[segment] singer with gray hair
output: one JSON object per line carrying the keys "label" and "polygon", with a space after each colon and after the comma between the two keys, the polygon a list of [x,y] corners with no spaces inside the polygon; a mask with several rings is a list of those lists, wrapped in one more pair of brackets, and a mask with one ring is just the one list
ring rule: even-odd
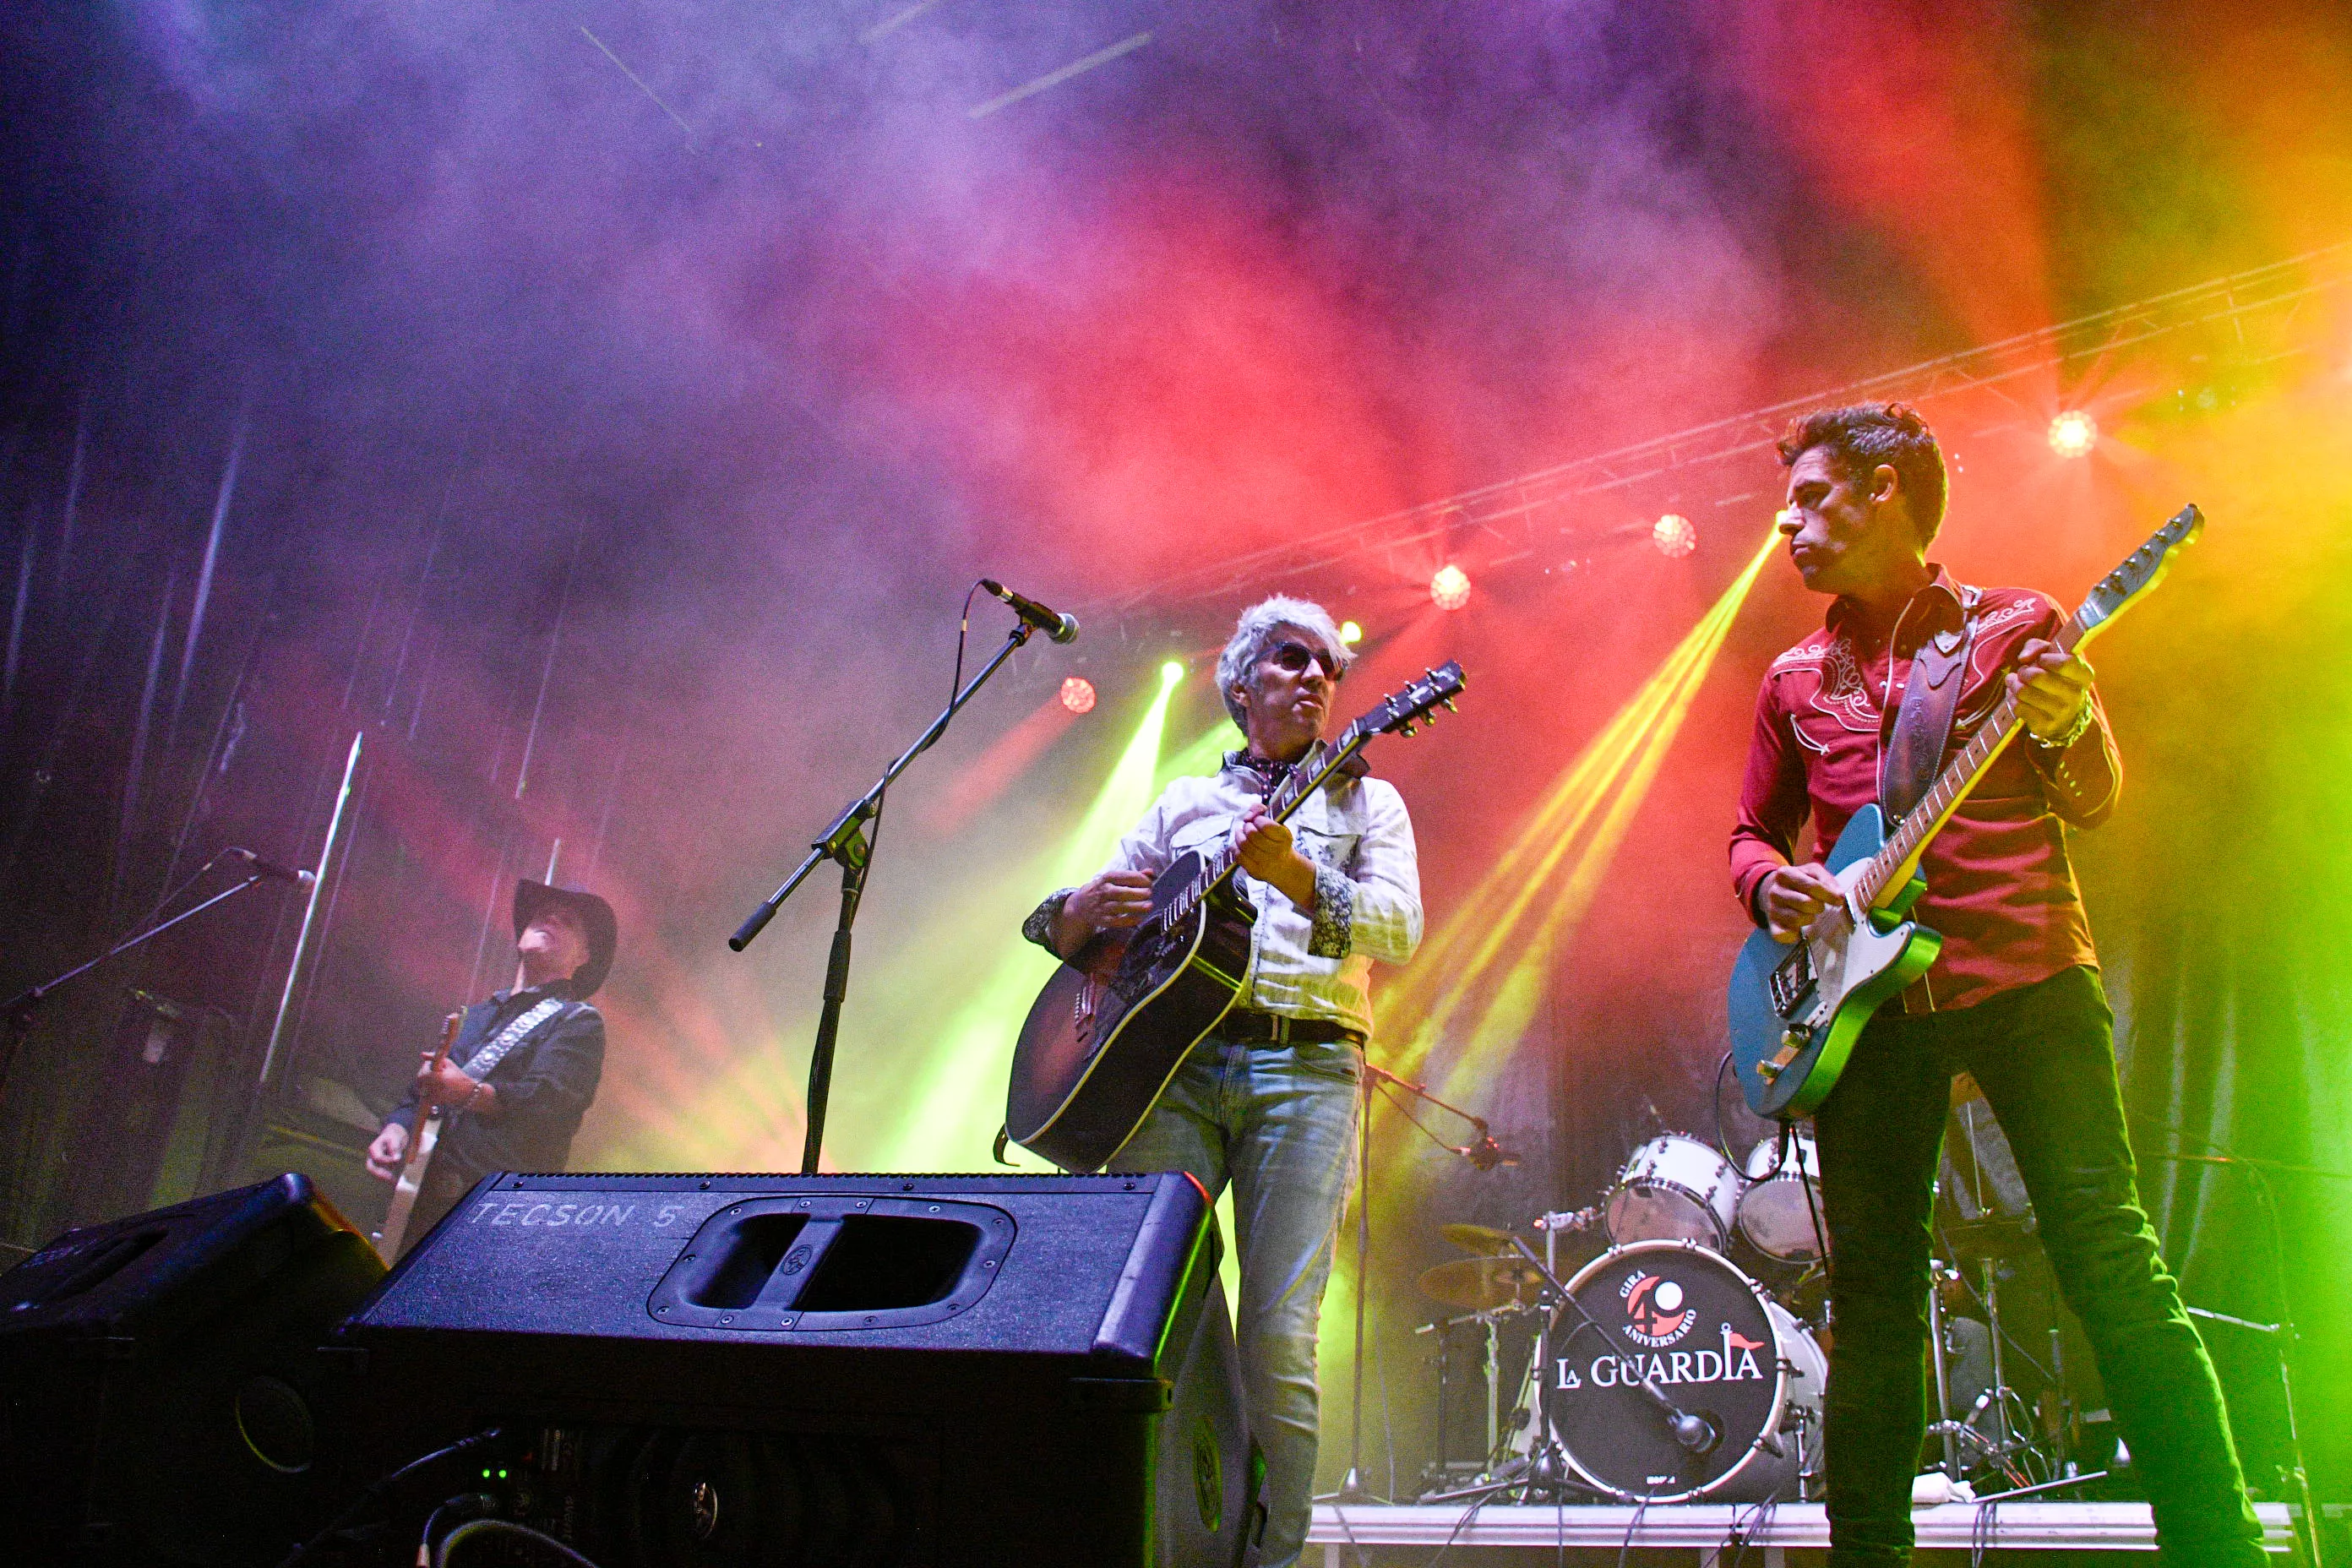
{"label": "singer with gray hair", "polygon": [[1325,733],[1338,688],[1353,657],[1320,605],[1276,595],[1244,611],[1218,662],[1219,692],[1245,741],[1214,777],[1175,780],[1093,880],[1050,895],[1027,919],[1024,934],[1063,958],[1073,955],[1098,932],[1135,927],[1150,912],[1151,881],[1182,854],[1239,844],[1241,889],[1258,909],[1244,988],[1230,1013],[1193,1048],[1142,1124],[1108,1163],[1112,1171],[1189,1171],[1215,1196],[1232,1187],[1241,1287],[1234,1326],[1250,1424],[1268,1462],[1263,1568],[1287,1568],[1297,1561],[1308,1520],[1318,1444],[1317,1336],[1352,1151],[1361,1049],[1372,1028],[1368,984],[1372,961],[1403,963],[1421,941],[1423,916],[1412,824],[1396,788],[1351,763],[1281,824],[1266,812],[1265,799]]}

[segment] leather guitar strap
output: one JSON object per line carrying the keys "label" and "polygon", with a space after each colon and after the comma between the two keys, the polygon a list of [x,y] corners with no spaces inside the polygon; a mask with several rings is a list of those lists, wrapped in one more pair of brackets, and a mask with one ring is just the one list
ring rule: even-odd
{"label": "leather guitar strap", "polygon": [[1881,808],[1891,828],[1927,792],[1939,771],[1948,747],[1976,630],[1978,595],[1973,588],[1964,591],[1961,626],[1938,633],[1922,644],[1914,656],[1892,734],[1882,753],[1879,795]]}

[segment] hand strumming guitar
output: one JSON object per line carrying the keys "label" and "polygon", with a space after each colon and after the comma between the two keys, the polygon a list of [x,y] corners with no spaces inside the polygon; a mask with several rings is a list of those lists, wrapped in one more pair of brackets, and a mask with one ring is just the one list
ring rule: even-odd
{"label": "hand strumming guitar", "polygon": [[1770,935],[1779,942],[1793,943],[1807,926],[1825,910],[1842,901],[1843,894],[1833,876],[1819,862],[1780,867],[1768,874],[1759,884],[1759,902]]}
{"label": "hand strumming guitar", "polygon": [[1106,871],[1074,890],[1064,902],[1054,931],[1055,951],[1066,958],[1073,955],[1090,939],[1103,931],[1135,928],[1150,911],[1151,878],[1142,871]]}
{"label": "hand strumming guitar", "polygon": [[373,1177],[384,1182],[396,1182],[409,1142],[409,1129],[394,1121],[386,1124],[368,1148],[365,1158],[367,1171]]}

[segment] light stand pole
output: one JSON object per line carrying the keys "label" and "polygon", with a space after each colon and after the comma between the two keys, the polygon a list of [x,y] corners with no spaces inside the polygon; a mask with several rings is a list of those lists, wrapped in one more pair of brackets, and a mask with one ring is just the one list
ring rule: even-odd
{"label": "light stand pole", "polygon": [[963,705],[1032,635],[1034,628],[1024,620],[1014,626],[994,657],[960,689],[920,737],[885,770],[879,780],[839,815],[792,875],[727,940],[730,949],[740,953],[755,939],[797,887],[824,860],[834,860],[843,868],[840,910],[830,952],[808,1081],[807,1122],[801,1174],[817,1174],[842,1008],[847,994],[851,958],[851,935],[872,853],[871,826],[880,815],[887,790],[915,758],[937,741]]}

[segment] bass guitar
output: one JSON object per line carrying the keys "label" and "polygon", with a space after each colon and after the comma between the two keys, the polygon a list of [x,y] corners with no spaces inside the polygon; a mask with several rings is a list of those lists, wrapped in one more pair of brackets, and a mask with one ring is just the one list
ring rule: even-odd
{"label": "bass guitar", "polygon": [[[1256,910],[1232,880],[1240,860],[1236,843],[1209,856],[1188,850],[1153,881],[1150,911],[1135,929],[1098,933],[1048,980],[1027,1016],[1015,1049],[1007,1096],[1005,1135],[1071,1173],[1098,1171],[1139,1126],[1190,1050],[1234,1005],[1246,973]],[[1319,744],[1290,769],[1266,802],[1274,820],[1286,820],[1379,733],[1406,734],[1440,705],[1450,710],[1465,681],[1458,663],[1450,662],[1407,684],[1349,726],[1334,743]]]}
{"label": "bass guitar", "polygon": [[375,1238],[378,1251],[388,1264],[396,1260],[443,1126],[443,1107],[435,1092],[435,1078],[458,1037],[464,1016],[462,1010],[448,1014],[436,1048],[424,1056],[415,1083],[416,1112],[412,1131],[383,1226]]}
{"label": "bass guitar", "polygon": [[[1906,917],[1927,887],[1918,867],[1926,847],[2023,727],[2015,693],[2004,697],[1890,835],[1878,805],[1867,804],[1853,816],[1824,862],[1844,896],[1822,913],[1793,943],[1783,944],[1761,930],[1749,936],[1737,961],[1728,991],[1729,1034],[1736,1074],[1748,1104],[1759,1114],[1792,1121],[1810,1114],[1833,1088],[1864,1026],[1879,1005],[1900,993],[1929,967],[1941,948],[1940,934]],[[2058,647],[2074,652],[2156,585],[2177,552],[2197,540],[2204,517],[2193,504],[2183,509],[2097,584],[2056,635]]]}

